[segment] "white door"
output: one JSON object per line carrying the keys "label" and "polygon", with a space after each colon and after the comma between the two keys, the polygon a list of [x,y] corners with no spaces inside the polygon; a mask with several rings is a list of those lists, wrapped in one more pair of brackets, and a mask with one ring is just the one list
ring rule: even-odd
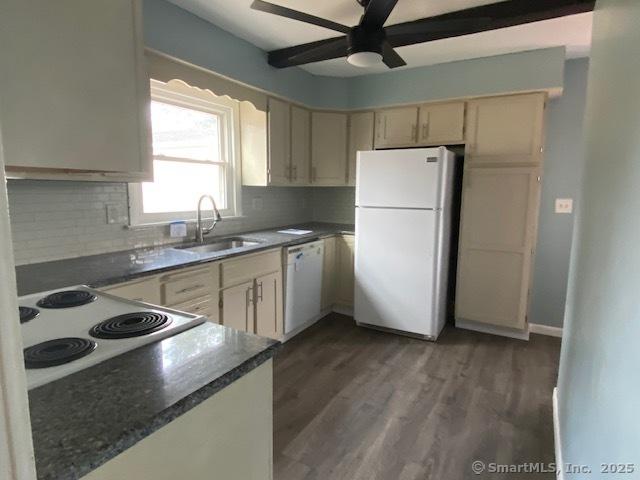
{"label": "white door", "polygon": [[437,336],[435,313],[434,284],[436,275],[435,262],[436,236],[439,214],[429,210],[356,208],[355,296],[354,309],[356,322],[424,335]]}
{"label": "white door", "polygon": [[428,149],[394,150],[358,153],[357,170],[356,205],[363,206],[403,208],[440,208],[439,187],[444,157],[444,149],[432,148]]}

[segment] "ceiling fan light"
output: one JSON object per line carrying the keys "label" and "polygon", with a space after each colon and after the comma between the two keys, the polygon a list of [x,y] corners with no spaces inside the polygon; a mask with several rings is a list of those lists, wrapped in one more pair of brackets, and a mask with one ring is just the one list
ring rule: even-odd
{"label": "ceiling fan light", "polygon": [[382,61],[383,57],[380,53],[376,52],[367,51],[363,51],[350,54],[347,58],[348,63],[357,67],[365,68],[374,66],[378,65]]}

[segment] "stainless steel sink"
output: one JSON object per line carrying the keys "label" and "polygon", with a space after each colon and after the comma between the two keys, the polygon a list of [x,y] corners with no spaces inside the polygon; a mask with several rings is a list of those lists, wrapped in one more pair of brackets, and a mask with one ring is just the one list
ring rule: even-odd
{"label": "stainless steel sink", "polygon": [[206,253],[217,252],[251,246],[259,245],[261,242],[239,238],[229,238],[202,244],[193,244],[182,246],[178,246],[174,248],[195,253]]}

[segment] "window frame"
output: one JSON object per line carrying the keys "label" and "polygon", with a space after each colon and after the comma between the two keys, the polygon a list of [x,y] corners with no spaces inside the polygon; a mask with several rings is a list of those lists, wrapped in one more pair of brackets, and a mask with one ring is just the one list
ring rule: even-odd
{"label": "window frame", "polygon": [[[173,80],[167,83],[151,79],[150,83],[151,91],[151,100],[218,115],[220,124],[221,155],[227,161],[207,161],[158,155],[152,155],[152,163],[156,160],[179,161],[184,163],[218,165],[224,165],[226,209],[220,209],[221,216],[226,219],[241,216],[241,202],[240,133],[239,102],[228,97],[219,97],[209,91],[190,86],[179,80]],[[129,224],[134,227],[155,224],[166,224],[177,221],[195,222],[197,215],[197,205],[191,211],[148,213],[143,212],[143,195],[141,183],[128,183],[129,209]],[[212,213],[207,203],[206,219],[212,218]],[[152,144],[152,138],[148,141]],[[153,152],[152,145],[150,151]]]}

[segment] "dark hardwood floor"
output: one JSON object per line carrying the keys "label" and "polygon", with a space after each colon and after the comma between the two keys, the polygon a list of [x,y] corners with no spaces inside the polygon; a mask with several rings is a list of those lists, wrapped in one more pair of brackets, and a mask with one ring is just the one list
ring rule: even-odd
{"label": "dark hardwood floor", "polygon": [[551,395],[556,379],[560,347],[560,339],[535,335],[527,342],[482,334],[446,327],[437,344],[357,327],[349,317],[333,314],[285,344],[276,357],[274,367],[274,462],[275,480],[419,480],[496,479],[554,479],[554,474],[474,474],[470,466],[474,460],[507,464],[554,461]]}

